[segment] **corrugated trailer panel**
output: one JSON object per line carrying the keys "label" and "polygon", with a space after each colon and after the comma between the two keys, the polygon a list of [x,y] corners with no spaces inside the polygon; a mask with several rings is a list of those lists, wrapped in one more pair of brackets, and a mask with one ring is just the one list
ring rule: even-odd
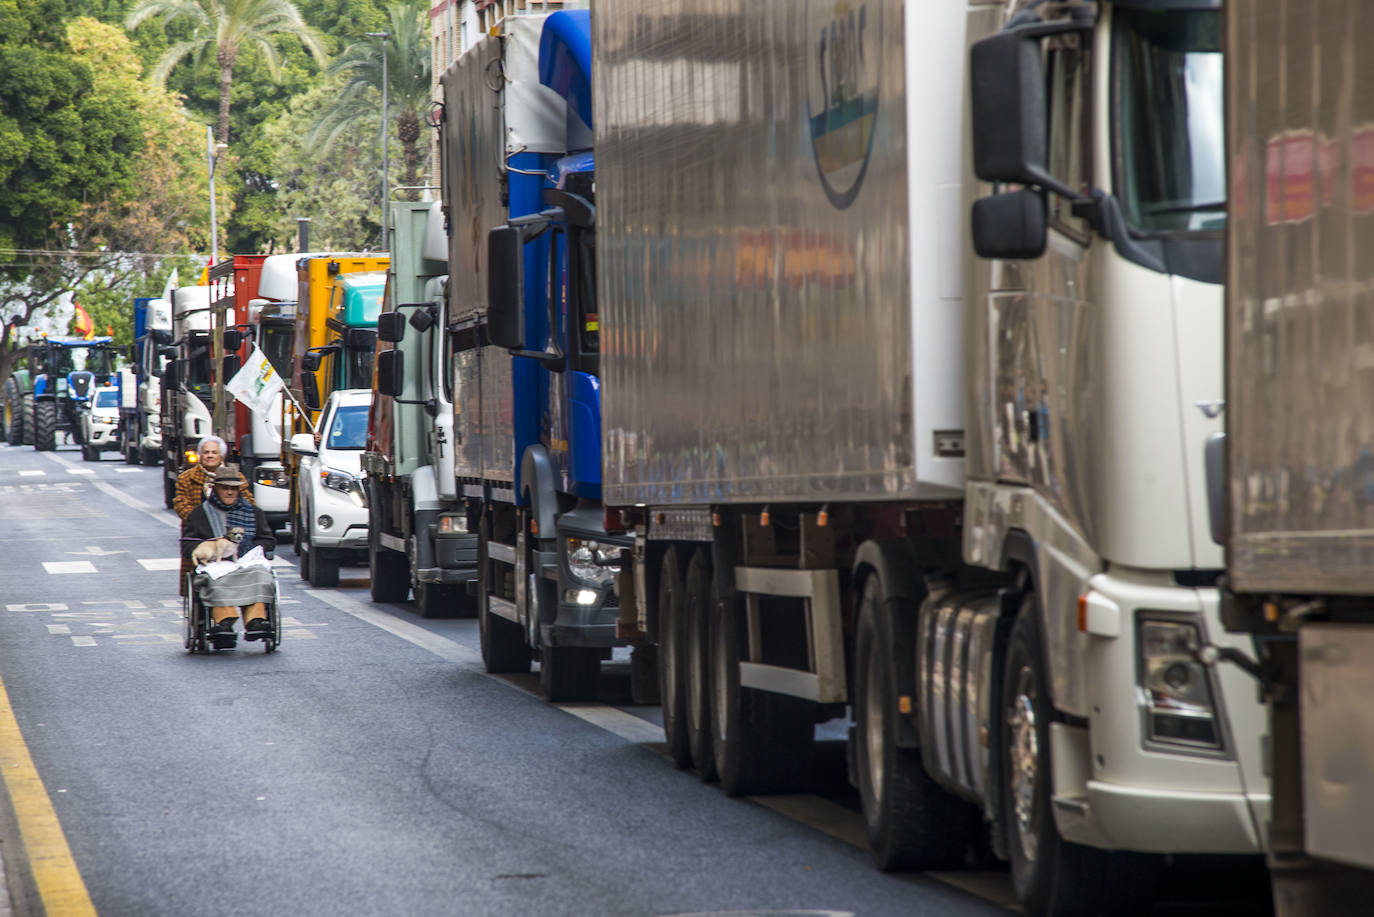
{"label": "corrugated trailer panel", "polygon": [[[460,322],[486,313],[487,305],[487,233],[510,217],[505,175],[509,158],[519,154],[563,153],[566,128],[565,101],[538,82],[537,59],[543,16],[510,16],[502,21],[502,37],[484,37],[450,66],[441,79],[445,103],[444,203],[449,222],[450,244],[449,319]],[[455,470],[458,476],[511,482],[515,474],[511,355],[498,347],[456,351],[450,371],[454,382]]]}
{"label": "corrugated trailer panel", "polygon": [[1358,0],[1273,3],[1260,0],[1228,0],[1227,85],[1228,153],[1231,191],[1227,288],[1227,445],[1231,539],[1228,560],[1232,588],[1244,592],[1374,593],[1374,412],[1369,406],[1374,381],[1374,92],[1347,92],[1343,87],[1374,87],[1374,56],[1361,46],[1374,31],[1374,5]]}
{"label": "corrugated trailer panel", "polygon": [[[962,429],[959,365],[959,264],[913,266],[911,240],[960,232],[958,205],[913,208],[907,168],[929,148],[945,173],[919,176],[941,201],[958,200],[964,3],[945,3],[929,16],[946,18],[955,40],[923,42],[922,89],[948,95],[945,121],[926,124],[909,150],[904,5],[896,0],[855,3],[602,0],[593,17],[598,203],[598,279],[602,313],[604,492],[608,503],[690,503],[949,496],[962,486],[962,460],[934,455],[933,429]],[[914,364],[922,348],[948,356],[952,377],[930,382]],[[941,313],[928,332],[921,324],[922,308]]]}

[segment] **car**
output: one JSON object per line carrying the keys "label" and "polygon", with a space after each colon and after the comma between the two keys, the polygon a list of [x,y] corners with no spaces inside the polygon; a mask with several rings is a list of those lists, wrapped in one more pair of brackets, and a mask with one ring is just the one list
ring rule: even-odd
{"label": "car", "polygon": [[118,388],[111,386],[100,386],[95,389],[88,403],[78,411],[78,421],[80,428],[79,438],[83,461],[99,461],[101,451],[119,451],[120,443],[118,438],[120,397]]}
{"label": "car", "polygon": [[365,563],[368,535],[369,513],[361,466],[372,394],[371,389],[349,389],[332,392],[322,409],[318,445],[314,434],[302,433],[291,437],[290,448],[300,459],[296,478],[297,511],[292,523],[300,557],[301,575],[313,586],[330,586],[338,584],[340,564],[347,559]]}

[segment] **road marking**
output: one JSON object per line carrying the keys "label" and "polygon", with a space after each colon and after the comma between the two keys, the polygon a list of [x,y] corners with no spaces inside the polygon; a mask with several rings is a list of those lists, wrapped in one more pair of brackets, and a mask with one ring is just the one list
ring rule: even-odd
{"label": "road marking", "polygon": [[73,562],[43,562],[43,566],[48,573],[54,575],[88,573],[94,573],[98,572],[92,563],[88,561],[77,561]]}
{"label": "road marking", "polygon": [[94,475],[95,473],[94,469],[84,468],[69,468],[67,473],[74,475]]}
{"label": "road marking", "polygon": [[559,709],[635,744],[650,744],[664,741],[664,730],[653,723],[614,707],[600,704],[576,704],[569,703],[552,705]]}
{"label": "road marking", "polygon": [[127,551],[120,550],[116,551],[108,550],[102,548],[98,546],[86,546],[85,550],[81,552],[65,552],[70,555],[103,556],[109,556],[127,553]]}
{"label": "road marking", "polygon": [[96,914],[83,880],[76,866],[62,828],[35,767],[15,718],[2,680],[0,680],[0,768],[13,805],[21,836],[44,912],[82,917]]}
{"label": "road marking", "polygon": [[113,469],[114,473],[142,473],[143,469],[135,467],[117,467]]}
{"label": "road marking", "polygon": [[6,610],[20,612],[47,612],[68,611],[68,605],[61,603],[30,603],[26,604],[6,604]]}
{"label": "road marking", "polygon": [[46,471],[39,469],[29,469],[27,470],[20,470],[18,475],[27,477],[36,476],[46,476]]}
{"label": "road marking", "polygon": [[[110,484],[99,480],[92,480],[90,485],[132,508],[144,513],[159,522],[173,528],[180,529],[180,520],[176,518],[174,514],[170,515],[162,508],[154,508],[127,494]],[[71,467],[69,462],[57,454],[44,451],[42,455],[54,462],[65,467]]]}
{"label": "road marking", "polygon": [[50,634],[59,635],[71,635],[70,626],[65,624],[47,624],[47,629]]}
{"label": "road marking", "polygon": [[74,636],[70,638],[74,646],[93,646],[97,645],[97,642],[93,636]]}
{"label": "road marking", "polygon": [[180,568],[181,558],[154,558],[150,559],[144,558],[136,561],[148,571],[157,571],[176,570]]}
{"label": "road marking", "polygon": [[338,610],[371,624],[434,654],[447,661],[457,663],[481,662],[481,654],[453,641],[435,634],[417,625],[394,617],[388,613],[376,610],[372,605],[335,592],[306,588],[306,593]]}

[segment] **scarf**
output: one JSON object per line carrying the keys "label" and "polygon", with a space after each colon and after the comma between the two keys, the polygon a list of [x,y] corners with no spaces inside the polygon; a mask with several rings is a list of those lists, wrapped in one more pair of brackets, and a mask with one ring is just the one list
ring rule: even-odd
{"label": "scarf", "polygon": [[206,514],[210,524],[212,533],[217,537],[223,536],[230,526],[241,526],[244,530],[244,537],[239,546],[240,553],[251,549],[255,534],[255,510],[242,496],[232,505],[223,503],[219,498],[217,493],[212,493],[205,502]]}

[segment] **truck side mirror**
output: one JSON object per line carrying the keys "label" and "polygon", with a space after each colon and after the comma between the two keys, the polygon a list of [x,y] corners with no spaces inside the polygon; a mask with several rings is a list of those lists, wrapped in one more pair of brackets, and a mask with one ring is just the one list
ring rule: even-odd
{"label": "truck side mirror", "polygon": [[1026,260],[1038,258],[1044,252],[1047,242],[1047,219],[1044,193],[1029,188],[985,197],[975,201],[972,208],[970,230],[975,251],[981,258]]}
{"label": "truck side mirror", "polygon": [[321,402],[317,378],[313,373],[307,373],[302,378],[302,399],[305,407],[312,412],[320,409]]}
{"label": "truck side mirror", "polygon": [[378,315],[377,335],[379,340],[390,343],[396,343],[403,340],[406,326],[406,317],[400,312],[388,312]]}
{"label": "truck side mirror", "polygon": [[489,340],[497,346],[509,349],[524,349],[525,343],[522,250],[523,237],[519,227],[499,226],[489,231],[488,238],[488,298],[487,331]]}
{"label": "truck side mirror", "polygon": [[242,331],[237,329],[228,329],[223,332],[223,347],[226,352],[239,350],[243,346],[244,340],[244,336]]}
{"label": "truck side mirror", "polygon": [[162,372],[161,376],[163,388],[167,390],[174,390],[180,387],[180,361],[173,360],[167,363]]}
{"label": "truck side mirror", "polygon": [[223,358],[222,365],[222,375],[225,380],[231,378],[241,369],[241,359],[237,353],[229,353]]}
{"label": "truck side mirror", "polygon": [[301,368],[303,372],[312,373],[318,371],[320,363],[320,354],[317,352],[308,352],[301,356]]}
{"label": "truck side mirror", "polygon": [[380,394],[392,397],[399,397],[403,394],[404,386],[404,352],[395,350],[389,350],[378,353],[377,362],[377,390]]}
{"label": "truck side mirror", "polygon": [[344,341],[346,348],[354,350],[371,350],[375,349],[377,338],[377,333],[374,329],[366,328],[347,328],[344,335]]}
{"label": "truck side mirror", "polygon": [[970,81],[973,161],[975,174],[983,181],[1037,184],[1045,172],[1047,116],[1041,42],[1014,29],[995,34],[974,43],[970,52]]}

